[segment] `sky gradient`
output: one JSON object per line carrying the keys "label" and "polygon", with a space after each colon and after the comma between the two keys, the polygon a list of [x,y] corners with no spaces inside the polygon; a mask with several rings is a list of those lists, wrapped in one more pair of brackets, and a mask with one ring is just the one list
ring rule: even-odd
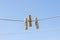
{"label": "sky gradient", "polygon": [[[29,13],[30,14],[32,15],[32,19],[35,19],[33,18],[38,17],[38,19],[47,18],[49,17],[60,16],[60,0],[0,0],[0,18],[7,18],[20,20],[24,20],[24,18],[28,17]],[[41,21],[39,21],[39,25],[40,27],[39,32],[37,32],[35,26],[34,22],[33,21],[33,25],[31,29],[30,26],[28,31],[24,30],[24,22],[20,22],[6,21],[1,21],[0,19],[0,40],[60,40],[60,18],[56,18],[47,20]]]}

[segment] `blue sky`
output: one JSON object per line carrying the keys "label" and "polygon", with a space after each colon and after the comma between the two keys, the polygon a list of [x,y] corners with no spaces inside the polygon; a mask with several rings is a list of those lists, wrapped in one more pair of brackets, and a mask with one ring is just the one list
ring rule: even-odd
{"label": "blue sky", "polygon": [[[38,17],[38,19],[46,18],[54,16],[60,16],[60,0],[0,0],[0,18],[7,18],[20,20],[24,20],[24,18],[25,18],[30,14],[31,14],[33,19],[36,17]],[[39,28],[40,31],[38,32],[36,32],[36,30],[34,22],[33,21],[33,25],[31,29],[30,27],[28,31],[24,30],[24,22],[19,22],[5,21],[0,21],[0,40],[60,40],[60,18],[55,18],[53,19],[46,20],[42,21],[39,21],[40,30]]]}

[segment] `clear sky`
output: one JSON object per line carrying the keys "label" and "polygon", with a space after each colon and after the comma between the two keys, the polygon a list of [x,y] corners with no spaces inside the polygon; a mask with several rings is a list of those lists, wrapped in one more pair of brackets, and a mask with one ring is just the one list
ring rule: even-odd
{"label": "clear sky", "polygon": [[[38,19],[46,18],[54,16],[59,16],[60,14],[60,0],[0,0],[0,18],[7,18],[20,20],[24,20],[24,18],[25,18],[30,14],[31,14],[33,19],[36,17],[38,17]],[[40,31],[38,32],[36,32],[36,30],[34,22],[33,21],[33,25],[31,29],[30,26],[28,31],[25,31],[24,28],[24,22],[19,22],[5,21],[0,21],[0,40],[60,40],[60,18],[56,18],[47,20],[41,21],[39,21],[40,30],[39,28]]]}

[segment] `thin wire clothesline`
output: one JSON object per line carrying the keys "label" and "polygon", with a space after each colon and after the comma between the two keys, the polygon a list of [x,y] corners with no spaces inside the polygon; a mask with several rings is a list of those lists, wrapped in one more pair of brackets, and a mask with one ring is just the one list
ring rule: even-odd
{"label": "thin wire clothesline", "polygon": [[[10,19],[0,18],[0,20],[7,21],[13,21],[20,22],[24,22],[24,20],[20,20]],[[46,18],[40,19],[37,20],[40,21],[51,19],[60,17],[60,16],[55,16],[53,17]],[[34,21],[36,20],[31,20]]]}
{"label": "thin wire clothesline", "polygon": [[[4,20],[4,21],[16,21],[16,22],[24,22],[24,20],[6,19],[5,18],[0,18],[0,20]],[[54,16],[54,17],[44,18],[37,21],[43,21],[43,20],[48,20],[49,19],[57,18],[60,17],[60,16]],[[2,35],[4,34],[4,35],[6,34],[7,35],[7,34],[22,34],[22,33],[0,33]],[[35,20],[32,20],[32,21],[35,21]],[[24,33],[23,34],[24,34]]]}

